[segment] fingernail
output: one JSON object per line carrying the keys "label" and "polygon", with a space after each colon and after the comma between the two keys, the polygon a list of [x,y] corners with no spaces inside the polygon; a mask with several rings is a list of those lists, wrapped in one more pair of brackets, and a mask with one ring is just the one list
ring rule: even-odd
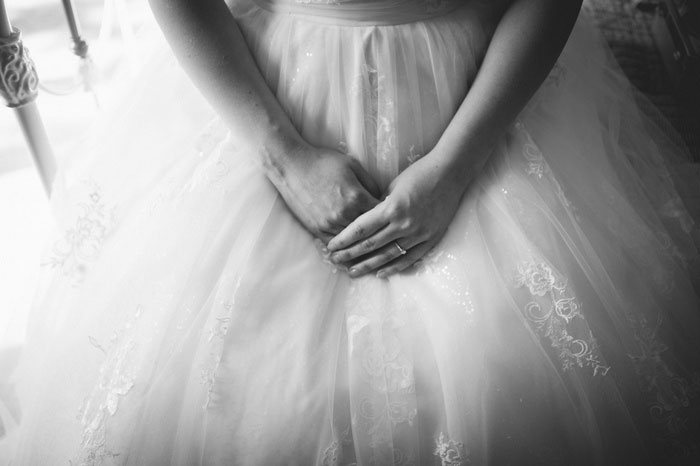
{"label": "fingernail", "polygon": [[350,268],[349,271],[348,271],[351,276],[354,276],[358,274],[359,270],[357,268],[353,267],[354,268]]}
{"label": "fingernail", "polygon": [[321,250],[322,254],[327,255],[329,254],[329,251],[327,247],[326,246],[322,246],[320,249],[320,252]]}

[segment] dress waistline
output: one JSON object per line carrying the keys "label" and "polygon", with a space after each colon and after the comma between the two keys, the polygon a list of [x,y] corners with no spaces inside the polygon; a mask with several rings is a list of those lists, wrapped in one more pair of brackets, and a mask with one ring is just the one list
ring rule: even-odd
{"label": "dress waistline", "polygon": [[458,0],[386,0],[382,1],[372,0],[347,1],[339,0],[251,0],[260,8],[275,13],[299,16],[306,20],[334,25],[351,26],[382,26],[395,25],[421,21],[443,15],[454,10],[465,2]]}

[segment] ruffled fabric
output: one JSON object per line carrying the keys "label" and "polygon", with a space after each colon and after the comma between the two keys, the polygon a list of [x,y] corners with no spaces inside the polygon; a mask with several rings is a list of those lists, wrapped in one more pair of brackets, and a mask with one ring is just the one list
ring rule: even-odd
{"label": "ruffled fabric", "polygon": [[[127,105],[97,128],[82,163],[65,169],[53,200],[59,228],[45,258],[45,276],[35,304],[22,360],[14,375],[22,418],[0,441],[0,458],[11,464],[138,465],[148,464],[335,465],[650,465],[695,464],[699,457],[700,303],[688,270],[697,253],[694,222],[674,186],[669,168],[685,154],[636,104],[637,97],[582,17],[552,73],[495,149],[488,165],[469,189],[443,241],[410,272],[383,280],[371,276],[353,280],[326,260],[317,241],[298,224],[263,173],[258,161],[237,146],[238,135],[225,129],[163,48],[132,87]],[[243,0],[231,6],[261,71],[295,125],[312,144],[339,149],[358,159],[382,186],[432,148],[469,89],[496,23],[487,1],[473,0],[439,15],[427,8],[422,19],[388,25],[350,17],[338,22],[312,1],[285,12]]]}

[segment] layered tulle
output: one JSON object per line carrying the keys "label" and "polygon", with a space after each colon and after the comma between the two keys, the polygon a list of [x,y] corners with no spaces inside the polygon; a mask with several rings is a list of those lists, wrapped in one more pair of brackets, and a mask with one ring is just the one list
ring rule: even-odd
{"label": "layered tulle", "polygon": [[[696,464],[699,455],[700,305],[688,272],[698,253],[692,239],[696,227],[672,183],[669,166],[682,160],[684,152],[638,105],[635,95],[582,18],[552,73],[497,147],[487,167],[470,187],[443,241],[411,271],[385,280],[371,276],[353,280],[325,259],[318,242],[298,224],[263,173],[258,160],[238,147],[239,135],[224,128],[164,50],[157,53],[130,91],[129,106],[98,128],[79,167],[65,168],[54,201],[59,228],[45,259],[45,277],[34,308],[22,361],[14,377],[22,419],[0,442],[0,457],[14,464],[114,464],[527,465]],[[367,16],[330,17],[313,2],[291,5],[241,2],[232,7],[262,73],[296,126],[311,143],[343,150],[360,161],[383,187],[433,146],[468,91],[495,23],[487,2],[405,2],[412,18],[368,25]]]}

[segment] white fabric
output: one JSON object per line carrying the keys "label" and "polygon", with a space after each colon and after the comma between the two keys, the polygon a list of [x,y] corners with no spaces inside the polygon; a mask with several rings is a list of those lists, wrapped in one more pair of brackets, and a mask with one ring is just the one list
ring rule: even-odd
{"label": "white fabric", "polygon": [[[237,148],[237,136],[223,128],[163,46],[131,88],[122,110],[97,128],[81,165],[65,169],[53,200],[59,228],[45,259],[44,280],[35,305],[22,358],[12,378],[19,401],[8,395],[0,413],[8,431],[0,443],[0,459],[11,465],[205,465],[638,465],[697,464],[699,455],[700,333],[699,298],[690,281],[689,265],[697,255],[694,224],[672,184],[668,167],[685,155],[635,104],[636,96],[582,16],[551,75],[497,147],[487,167],[469,189],[445,238],[413,271],[385,280],[369,277],[353,280],[327,262],[313,237],[297,223],[262,172],[259,162]],[[295,124],[311,143],[340,149],[361,162],[382,186],[432,147],[469,89],[495,23],[487,0],[444,2],[434,0],[315,2],[241,0],[232,7],[262,73]],[[401,21],[371,23],[367,3],[392,10]]]}

